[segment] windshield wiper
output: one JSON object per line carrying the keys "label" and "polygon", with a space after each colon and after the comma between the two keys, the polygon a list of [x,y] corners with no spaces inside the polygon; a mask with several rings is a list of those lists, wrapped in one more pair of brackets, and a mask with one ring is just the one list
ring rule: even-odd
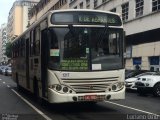
{"label": "windshield wiper", "polygon": [[69,24],[68,27],[72,36],[75,37],[75,31],[73,25],[74,24]]}

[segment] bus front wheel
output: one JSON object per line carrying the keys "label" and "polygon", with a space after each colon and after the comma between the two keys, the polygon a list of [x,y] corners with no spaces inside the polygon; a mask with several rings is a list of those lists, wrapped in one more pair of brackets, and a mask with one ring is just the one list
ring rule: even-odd
{"label": "bus front wheel", "polygon": [[38,86],[38,82],[36,78],[34,78],[33,81],[33,90],[34,98],[37,99],[39,98],[39,91]]}

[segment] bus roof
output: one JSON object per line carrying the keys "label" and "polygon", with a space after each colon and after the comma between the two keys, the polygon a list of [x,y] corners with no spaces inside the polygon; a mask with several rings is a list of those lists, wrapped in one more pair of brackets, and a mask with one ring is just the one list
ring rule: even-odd
{"label": "bus roof", "polygon": [[98,10],[84,9],[66,9],[62,10],[54,10],[50,11],[51,13],[62,12],[68,12],[73,11],[78,12],[76,11],[81,11],[86,12],[84,11],[89,12],[94,12],[105,13],[112,14],[120,16],[120,14],[118,13],[108,11]]}
{"label": "bus roof", "polygon": [[53,10],[49,11],[45,14],[32,24],[29,28],[16,38],[12,41],[13,44],[16,40],[17,42],[17,39],[21,38],[22,36],[35,27],[35,26],[48,17],[49,14],[51,14],[59,12],[75,12],[73,11],[78,12],[76,11],[82,12],[86,12],[84,11],[89,12],[97,12],[102,13],[113,14],[119,16],[120,16],[120,14],[108,11],[98,10],[84,9],[65,9],[61,10]]}

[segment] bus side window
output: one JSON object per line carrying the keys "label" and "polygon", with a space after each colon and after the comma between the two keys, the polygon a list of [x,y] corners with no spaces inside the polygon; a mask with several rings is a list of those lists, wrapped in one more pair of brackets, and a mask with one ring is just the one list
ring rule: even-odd
{"label": "bus side window", "polygon": [[34,33],[33,29],[30,33],[30,56],[33,56],[34,54]]}
{"label": "bus side window", "polygon": [[20,54],[20,39],[18,42],[17,52],[18,50],[17,55],[19,58]]}
{"label": "bus side window", "polygon": [[55,33],[52,31],[49,36],[51,37],[49,37],[50,41],[49,39],[50,43],[50,49],[58,49],[59,48],[58,43],[58,41]]}
{"label": "bus side window", "polygon": [[22,38],[20,44],[20,56],[23,57],[26,55],[24,54],[25,52],[25,40],[26,39]]}
{"label": "bus side window", "polygon": [[34,42],[35,48],[35,55],[39,55],[40,53],[40,27],[38,26],[35,30],[35,42],[34,40],[35,44]]}
{"label": "bus side window", "polygon": [[[59,47],[58,40],[56,35],[53,30],[51,30],[48,32],[49,44],[49,48],[51,52],[54,48],[56,50],[57,49],[58,51]],[[58,64],[60,60],[60,57],[58,56],[52,56],[50,53],[49,62],[49,67],[52,68],[57,69],[58,68]]]}
{"label": "bus side window", "polygon": [[31,31],[30,34],[30,56],[35,56],[40,54],[40,27],[37,27],[37,28]]}

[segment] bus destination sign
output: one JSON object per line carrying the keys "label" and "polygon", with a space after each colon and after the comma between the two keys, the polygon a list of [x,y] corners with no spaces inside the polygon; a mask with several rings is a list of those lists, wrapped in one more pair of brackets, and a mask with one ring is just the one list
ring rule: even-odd
{"label": "bus destination sign", "polygon": [[51,18],[52,25],[53,24],[88,24],[86,25],[91,24],[107,24],[113,26],[121,26],[122,24],[120,17],[117,15],[108,13],[90,12],[84,12],[80,11],[82,12],[68,12],[58,13],[54,13]]}
{"label": "bus destination sign", "polygon": [[86,59],[70,59],[66,60],[63,60],[61,63],[61,69],[64,70],[73,70],[84,71],[88,70],[88,60]]}
{"label": "bus destination sign", "polygon": [[115,24],[117,23],[117,21],[115,17],[99,16],[85,15],[80,15],[78,16],[79,18],[79,22],[82,23],[102,23]]}

